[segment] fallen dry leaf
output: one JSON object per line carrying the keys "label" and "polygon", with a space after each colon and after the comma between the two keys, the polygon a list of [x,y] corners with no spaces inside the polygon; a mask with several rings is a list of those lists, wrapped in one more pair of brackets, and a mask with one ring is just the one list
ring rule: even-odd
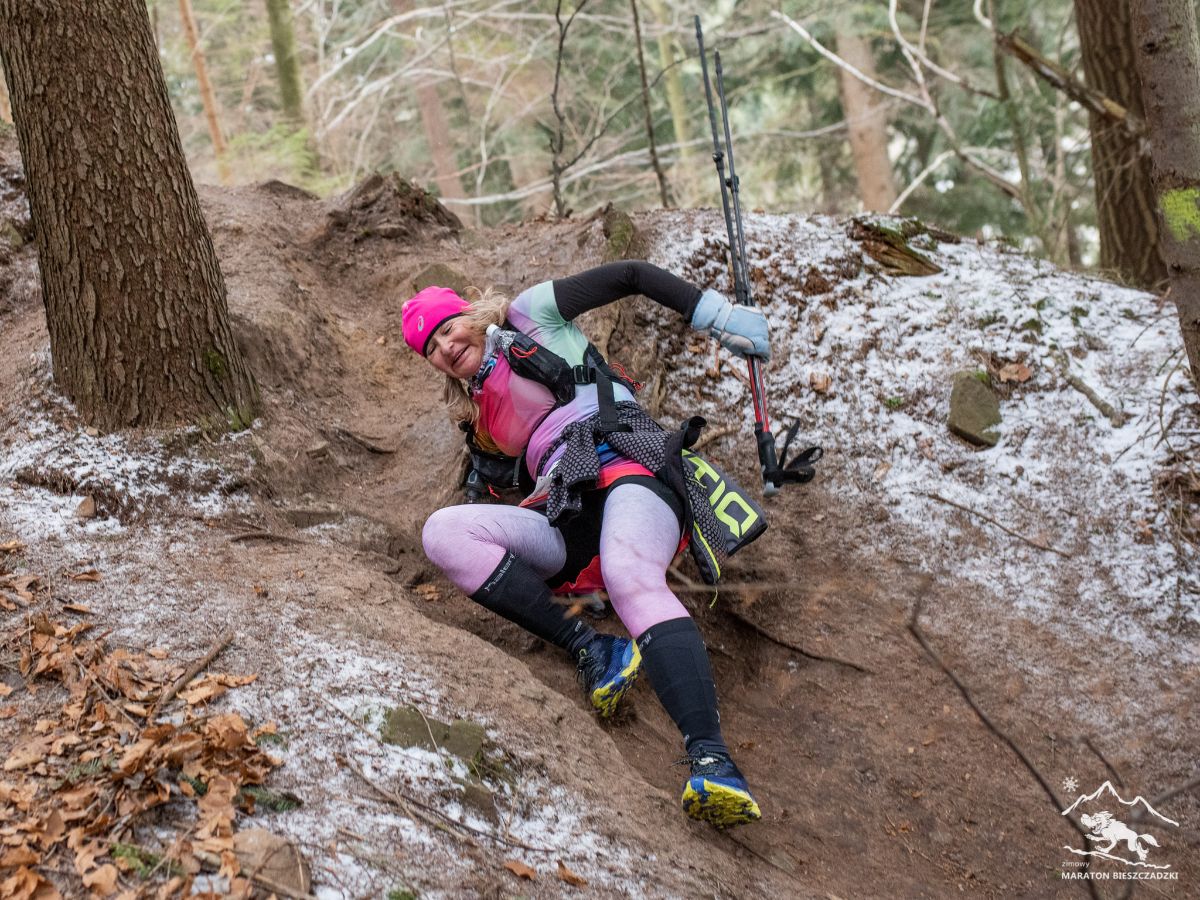
{"label": "fallen dry leaf", "polygon": [[1023,383],[1031,378],[1032,373],[1029,367],[1021,363],[1009,363],[1002,367],[999,372],[999,378],[1001,382],[1012,382]]}
{"label": "fallen dry leaf", "polygon": [[12,704],[0,707],[0,720],[11,718],[17,715],[18,709],[16,705]]}
{"label": "fallen dry leaf", "polygon": [[6,683],[0,681],[0,698],[7,697],[13,692],[13,688]]}
{"label": "fallen dry leaf", "polygon": [[533,880],[536,878],[536,871],[524,863],[517,860],[506,860],[503,865],[517,876],[524,879]]}
{"label": "fallen dry leaf", "polygon": [[588,884],[587,880],[572,871],[561,861],[561,860],[557,861],[558,873],[558,877],[563,881],[574,886],[580,887],[584,887]]}
{"label": "fallen dry leaf", "polygon": [[91,614],[92,610],[88,607],[81,604],[69,603],[65,603],[62,607],[63,610],[73,612],[80,614]]}
{"label": "fallen dry leaf", "polygon": [[40,858],[40,854],[30,848],[26,845],[22,844],[21,846],[12,848],[0,856],[0,867],[4,867],[28,865],[36,864]]}
{"label": "fallen dry leaf", "polygon": [[153,658],[159,660],[165,659],[169,656],[169,652],[163,648],[156,647],[148,650],[148,655]]}
{"label": "fallen dry leaf", "polygon": [[25,549],[25,546],[20,540],[12,539],[0,545],[0,552],[7,553],[14,553],[19,552]]}
{"label": "fallen dry leaf", "polygon": [[[53,736],[45,736],[26,741],[14,747],[3,766],[4,771],[11,771],[26,767],[40,761],[45,757],[54,741]],[[0,896],[5,896],[1,890]]]}
{"label": "fallen dry leaf", "polygon": [[101,576],[96,569],[89,569],[77,573],[73,573],[68,576],[71,580],[79,582],[100,582]]}
{"label": "fallen dry leaf", "polygon": [[113,864],[105,864],[82,877],[83,884],[95,893],[106,897],[115,891],[118,871]]}
{"label": "fallen dry leaf", "polygon": [[254,878],[262,878],[266,884],[279,886],[299,895],[307,895],[311,889],[311,876],[307,862],[298,848],[288,840],[261,828],[249,828],[236,833],[233,838],[234,852],[243,872]]}
{"label": "fallen dry leaf", "polygon": [[53,809],[41,822],[42,833],[39,837],[39,841],[45,850],[60,840],[66,832],[64,820],[59,810]]}
{"label": "fallen dry leaf", "polygon": [[11,876],[0,883],[0,896],[8,900],[61,900],[61,894],[52,884],[33,871],[25,867],[20,867]]}
{"label": "fallen dry leaf", "polygon": [[809,375],[809,385],[817,393],[824,393],[828,392],[832,384],[832,378],[828,374],[814,372]]}

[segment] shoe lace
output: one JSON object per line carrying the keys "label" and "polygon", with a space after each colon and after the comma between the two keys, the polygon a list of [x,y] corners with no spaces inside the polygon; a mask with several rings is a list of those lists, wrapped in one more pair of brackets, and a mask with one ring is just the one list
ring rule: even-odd
{"label": "shoe lace", "polygon": [[703,753],[696,755],[688,755],[677,760],[673,765],[689,765],[692,776],[706,776],[719,774],[724,767],[730,763],[730,757],[717,753]]}
{"label": "shoe lace", "polygon": [[603,676],[605,668],[604,662],[587,647],[579,652],[576,675],[577,681],[586,686],[590,686]]}

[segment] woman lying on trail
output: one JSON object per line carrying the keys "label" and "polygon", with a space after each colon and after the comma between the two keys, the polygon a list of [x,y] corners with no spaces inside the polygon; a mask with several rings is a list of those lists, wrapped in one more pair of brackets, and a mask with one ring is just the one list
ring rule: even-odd
{"label": "woman lying on trail", "polygon": [[[708,547],[715,539],[706,528],[717,525],[703,494],[684,484],[681,450],[689,442],[682,433],[666,432],[635,403],[629,382],[604,362],[573,321],[581,313],[638,293],[680,313],[696,329],[709,332],[734,353],[769,358],[767,325],[758,309],[734,305],[714,290],[702,290],[650,264],[618,262],[531,287],[511,302],[489,291],[470,304],[448,289],[427,287],[403,305],[402,326],[405,342],[447,378],[446,395],[454,420],[463,422],[476,450],[521,458],[535,486],[521,505],[465,504],[436,510],[424,525],[423,542],[428,558],[473,600],[571,654],[592,703],[602,717],[611,715],[644,666],[657,696],[682,733],[691,770],[681,801],[686,814],[724,828],[758,819],[761,813],[721,734],[715,686],[705,646],[692,617],[668,587],[665,574],[686,535]],[[600,577],[613,607],[634,640],[601,634],[552,599],[552,588],[598,586]]]}

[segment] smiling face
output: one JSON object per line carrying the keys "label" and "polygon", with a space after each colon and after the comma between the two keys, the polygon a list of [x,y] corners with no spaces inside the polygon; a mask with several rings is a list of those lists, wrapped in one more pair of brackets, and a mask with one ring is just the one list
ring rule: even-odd
{"label": "smiling face", "polygon": [[467,379],[476,373],[483,361],[485,337],[473,328],[464,316],[456,316],[443,322],[430,337],[427,347],[426,358],[435,369],[454,378]]}

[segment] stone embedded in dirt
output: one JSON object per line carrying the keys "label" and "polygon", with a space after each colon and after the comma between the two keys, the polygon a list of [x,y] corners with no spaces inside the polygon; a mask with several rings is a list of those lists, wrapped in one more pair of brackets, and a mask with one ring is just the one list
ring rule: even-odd
{"label": "stone embedded in dirt", "polygon": [[313,459],[318,459],[328,456],[330,452],[330,446],[328,442],[320,442],[306,449],[305,452],[307,456]]}
{"label": "stone embedded in dirt", "polygon": [[434,286],[449,288],[462,296],[471,284],[467,277],[457,270],[442,263],[433,263],[422,270],[413,278],[412,287],[414,293],[418,292],[427,287]]}
{"label": "stone embedded in dirt", "polygon": [[307,895],[311,889],[311,873],[307,862],[297,847],[287,840],[261,828],[250,828],[233,834],[234,850],[244,875],[260,879],[264,886],[277,892],[287,891],[295,895]]}
{"label": "stone embedded in dirt", "polygon": [[18,228],[14,225],[12,221],[6,219],[0,226],[0,240],[7,244],[11,249],[18,249],[24,245],[25,239]]}
{"label": "stone embedded in dirt", "polygon": [[1002,421],[997,397],[976,371],[960,371],[954,375],[947,423],[951,432],[977,446],[996,446],[1000,434],[993,428]]}
{"label": "stone embedded in dirt", "polygon": [[382,738],[386,743],[409,747],[417,747],[433,751],[440,748],[468,763],[474,762],[482,757],[485,736],[483,726],[463,719],[447,723],[425,715],[414,706],[388,709],[382,731]]}
{"label": "stone embedded in dirt", "polygon": [[487,820],[495,824],[499,823],[499,816],[495,804],[495,794],[482,784],[474,780],[467,780],[462,783],[463,789],[463,804],[481,814]]}
{"label": "stone embedded in dirt", "polygon": [[94,518],[97,514],[97,509],[95,499],[89,495],[84,497],[76,509],[75,514],[77,518],[86,519]]}

